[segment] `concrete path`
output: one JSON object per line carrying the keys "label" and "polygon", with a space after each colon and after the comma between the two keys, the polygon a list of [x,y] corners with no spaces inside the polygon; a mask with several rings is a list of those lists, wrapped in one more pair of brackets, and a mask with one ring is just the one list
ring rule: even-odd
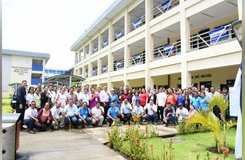
{"label": "concrete path", "polygon": [[[107,143],[108,141],[108,134],[107,134],[109,127],[101,127],[97,128],[89,128],[83,129],[83,132],[88,133],[86,134],[90,135],[95,138],[102,143]],[[167,127],[163,126],[165,125],[156,125],[158,126],[153,125],[153,127],[157,127],[157,131],[158,131],[160,137],[167,137],[176,135],[178,133],[176,129],[175,128]],[[120,126],[123,133],[125,133],[126,130],[128,126],[126,125],[124,126]],[[141,129],[144,133],[146,125],[140,125],[140,131]]]}
{"label": "concrete path", "polygon": [[35,134],[30,134],[24,131],[20,135],[20,146],[17,152],[17,160],[84,160],[104,160],[102,159],[111,160],[124,160],[124,158],[91,136],[87,134],[79,132],[81,130],[71,131],[72,132],[66,131],[61,130],[59,131],[55,131],[39,132]]}
{"label": "concrete path", "polygon": [[[103,144],[108,142],[108,138],[107,133],[109,127],[100,127],[96,128],[76,129],[71,129],[71,131],[67,131],[61,130],[55,131],[39,132],[35,134],[30,134],[23,130],[20,134],[20,146],[17,152],[17,160],[79,160],[104,160],[123,160],[123,157]],[[162,125],[157,125],[157,129],[159,133],[159,136],[172,136],[178,133],[175,128],[169,128]],[[128,126],[121,126],[123,134]],[[140,128],[141,130],[145,130],[146,125],[141,125]]]}

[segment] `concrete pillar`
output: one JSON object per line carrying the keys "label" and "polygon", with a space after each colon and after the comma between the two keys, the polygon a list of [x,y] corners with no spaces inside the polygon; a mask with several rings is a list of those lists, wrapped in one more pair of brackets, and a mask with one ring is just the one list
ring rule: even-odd
{"label": "concrete pillar", "polygon": [[102,40],[101,33],[98,37],[98,51],[102,48],[102,44],[101,46],[102,42]]}
{"label": "concrete pillar", "polygon": [[242,0],[237,0],[238,8],[238,12],[239,20],[242,20]]}
{"label": "concrete pillar", "polygon": [[102,62],[100,61],[102,61],[100,57],[97,61],[97,72],[99,76],[101,73],[102,66]]}
{"label": "concrete pillar", "polygon": [[181,55],[182,59],[181,64],[181,84],[182,88],[185,88],[191,86],[191,73],[188,71],[187,66],[187,51],[189,51],[190,47],[190,21],[187,17],[186,19],[186,12],[184,6],[185,0],[180,0],[180,6],[182,7],[180,11],[180,24],[181,42]]}
{"label": "concrete pillar", "polygon": [[42,63],[43,67],[42,75],[41,79],[42,77],[42,82],[44,82],[45,78],[45,70],[46,60],[44,58]]}
{"label": "concrete pillar", "polygon": [[128,32],[129,34],[130,30],[130,24],[131,18],[129,12],[128,14],[128,10],[126,7],[125,11],[124,22],[125,24],[124,33],[126,36]]}
{"label": "concrete pillar", "polygon": [[149,69],[151,58],[152,60],[153,43],[153,38],[151,34],[150,33],[150,29],[149,22],[152,18],[152,12],[153,4],[153,0],[145,0],[145,24],[146,28],[145,33],[145,61],[146,65],[145,76],[145,87],[148,88],[148,87],[153,88],[153,80],[151,76],[150,75],[150,67]]}
{"label": "concrete pillar", "polygon": [[114,27],[111,22],[109,25],[109,29],[108,33],[109,31],[108,40],[108,45],[110,45],[114,40],[114,36],[115,30],[114,32]]}
{"label": "concrete pillar", "polygon": [[108,74],[107,78],[108,76],[107,81],[107,86],[110,91],[111,87],[110,72],[112,72],[114,69],[114,59],[113,55],[111,51],[111,44],[114,40],[114,28],[111,22],[110,21],[109,28],[109,35],[108,40],[109,44],[107,45],[109,45],[108,52],[108,59],[107,74]]}

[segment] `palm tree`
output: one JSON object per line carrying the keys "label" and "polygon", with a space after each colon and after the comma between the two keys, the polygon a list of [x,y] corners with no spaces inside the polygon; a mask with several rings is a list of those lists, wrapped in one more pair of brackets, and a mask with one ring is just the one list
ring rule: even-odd
{"label": "palm tree", "polygon": [[[225,114],[227,109],[228,109],[228,101],[224,99],[225,98],[221,95],[217,95],[216,97],[215,95],[209,103],[209,110],[204,112],[205,111],[201,111],[195,115],[190,119],[186,122],[186,127],[192,124],[200,124],[207,129],[212,132],[213,132],[216,144],[217,149],[219,153],[221,152],[223,147],[226,146],[226,129],[228,129],[235,125],[237,123],[231,122],[227,122],[225,118]],[[214,116],[213,111],[214,106],[218,106],[221,112],[221,120]],[[222,131],[221,133],[222,128],[223,126],[224,134],[222,137]]]}

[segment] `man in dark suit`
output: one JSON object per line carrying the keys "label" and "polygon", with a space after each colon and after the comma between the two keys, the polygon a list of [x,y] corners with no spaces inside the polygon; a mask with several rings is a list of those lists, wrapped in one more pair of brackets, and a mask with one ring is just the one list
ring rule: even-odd
{"label": "man in dark suit", "polygon": [[20,86],[17,90],[17,98],[16,109],[16,113],[21,113],[20,118],[19,116],[19,120],[21,120],[21,129],[23,125],[23,123],[25,110],[26,104],[26,92],[27,82],[28,81],[24,80],[22,82],[21,88]]}

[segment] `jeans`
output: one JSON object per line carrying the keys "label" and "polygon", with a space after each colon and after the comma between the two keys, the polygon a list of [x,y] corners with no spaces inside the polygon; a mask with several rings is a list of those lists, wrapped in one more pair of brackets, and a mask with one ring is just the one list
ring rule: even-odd
{"label": "jeans", "polygon": [[164,110],[163,106],[158,106],[157,109],[158,120],[163,121],[163,108]]}
{"label": "jeans", "polygon": [[[113,122],[113,121],[114,120],[109,117],[107,117],[107,121],[109,124],[109,126],[111,126]],[[117,117],[113,117],[117,119],[119,118]]]}
{"label": "jeans", "polygon": [[131,115],[131,113],[125,114],[123,112],[124,117],[122,118],[121,116],[121,121],[123,121],[124,125],[127,121],[129,126],[130,125]]}
{"label": "jeans", "polygon": [[168,126],[168,123],[171,122],[175,125],[177,125],[177,121],[175,116],[173,115],[172,115],[168,117],[167,116],[165,120],[167,121],[166,126]]}
{"label": "jeans", "polygon": [[92,118],[91,117],[87,117],[85,118],[86,124],[84,122],[82,119],[78,119],[78,125],[84,125],[88,125],[92,123]]}
{"label": "jeans", "polygon": [[40,129],[40,124],[38,125],[36,125],[35,120],[31,119],[25,119],[24,122],[25,125],[27,126],[28,130],[32,130],[34,128]]}
{"label": "jeans", "polygon": [[93,118],[92,123],[95,124],[97,126],[102,126],[102,124],[104,120],[104,116],[101,115],[101,116],[95,118],[99,119],[99,122],[96,122]]}
{"label": "jeans", "polygon": [[75,116],[69,116],[65,118],[65,126],[68,126],[70,121],[71,121],[71,125],[76,127],[77,125],[78,127],[78,118]]}
{"label": "jeans", "polygon": [[146,119],[147,122],[151,122],[149,121],[156,123],[157,123],[158,119],[157,113],[155,113],[152,115],[147,114]]}

